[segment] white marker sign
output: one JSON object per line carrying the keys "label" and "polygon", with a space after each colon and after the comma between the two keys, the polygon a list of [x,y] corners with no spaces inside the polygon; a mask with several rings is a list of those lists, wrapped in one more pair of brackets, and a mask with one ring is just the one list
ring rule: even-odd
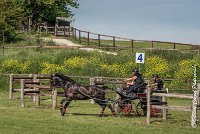
{"label": "white marker sign", "polygon": [[144,63],[145,55],[145,53],[136,53],[136,63]]}

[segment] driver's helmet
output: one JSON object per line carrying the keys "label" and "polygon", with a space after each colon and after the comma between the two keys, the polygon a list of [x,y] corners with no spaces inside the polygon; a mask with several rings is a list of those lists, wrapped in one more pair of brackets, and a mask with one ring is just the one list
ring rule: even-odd
{"label": "driver's helmet", "polygon": [[139,69],[138,68],[134,68],[133,71],[135,73],[139,73]]}
{"label": "driver's helmet", "polygon": [[159,76],[160,75],[156,74],[151,75],[154,77],[152,78],[159,78]]}

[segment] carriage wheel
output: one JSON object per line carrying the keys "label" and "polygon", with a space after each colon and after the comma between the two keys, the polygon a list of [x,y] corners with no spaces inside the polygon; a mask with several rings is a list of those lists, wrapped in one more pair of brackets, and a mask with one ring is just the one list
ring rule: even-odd
{"label": "carriage wheel", "polygon": [[122,100],[120,99],[122,98],[120,98],[116,100],[113,105],[114,110],[116,114],[120,114],[122,111],[121,107],[119,105]]}
{"label": "carriage wheel", "polygon": [[[161,117],[162,115],[162,110],[157,108],[151,108],[150,113],[151,111],[151,116],[157,117]],[[152,100],[152,102],[160,102],[160,100]]]}
{"label": "carriage wheel", "polygon": [[146,102],[144,102],[140,101],[137,105],[136,107],[136,111],[138,116],[145,116],[147,113],[147,109]]}
{"label": "carriage wheel", "polygon": [[117,99],[113,105],[115,112],[119,115],[130,115],[130,114],[132,111],[132,105],[131,101],[121,99],[120,97],[119,99]]}

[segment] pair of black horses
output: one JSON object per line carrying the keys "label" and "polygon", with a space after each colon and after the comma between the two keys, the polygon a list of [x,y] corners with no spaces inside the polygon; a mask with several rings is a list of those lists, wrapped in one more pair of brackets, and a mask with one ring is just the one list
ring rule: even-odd
{"label": "pair of black horses", "polygon": [[102,85],[102,82],[100,86],[99,87],[98,83],[93,85],[86,86],[82,86],[69,77],[62,74],[57,73],[51,76],[51,78],[50,83],[51,81],[51,86],[57,88],[63,88],[65,97],[60,103],[60,111],[62,116],[64,116],[65,113],[67,108],[72,100],[84,100],[93,99],[97,104],[101,106],[102,109],[99,116],[102,116],[106,107],[108,107],[111,111],[113,115],[117,115],[116,114],[114,110],[110,103],[107,103],[108,100],[106,100],[105,95],[105,91],[108,87]]}

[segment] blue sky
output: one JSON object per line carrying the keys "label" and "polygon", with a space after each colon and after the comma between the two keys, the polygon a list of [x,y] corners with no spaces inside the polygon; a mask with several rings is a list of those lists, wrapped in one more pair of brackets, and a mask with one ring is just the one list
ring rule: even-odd
{"label": "blue sky", "polygon": [[102,34],[110,35],[129,38],[135,39],[150,40],[168,41],[185,43],[200,44],[200,0],[77,0],[80,5],[78,9],[73,9],[74,16],[75,20],[75,27],[76,27],[82,30],[94,32]]}

